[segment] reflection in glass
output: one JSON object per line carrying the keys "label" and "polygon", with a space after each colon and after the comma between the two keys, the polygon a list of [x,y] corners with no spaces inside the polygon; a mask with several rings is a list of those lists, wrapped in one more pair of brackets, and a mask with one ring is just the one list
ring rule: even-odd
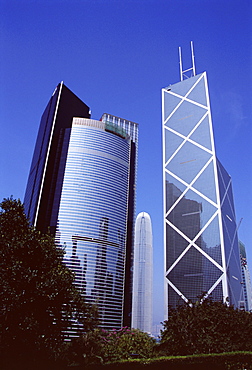
{"label": "reflection in glass", "polygon": [[125,265],[128,200],[129,169],[130,153],[130,140],[128,136],[122,137],[123,131],[118,134],[106,130],[106,126],[104,122],[78,118],[73,124],[70,137],[58,216],[56,239],[59,245],[65,246],[65,261],[75,273],[75,283],[84,295],[87,303],[94,303],[98,305],[101,327],[109,329],[122,327],[123,310]]}
{"label": "reflection in glass", "polygon": [[175,307],[183,301],[190,301],[195,302],[203,294],[211,296],[215,299],[224,301],[228,298],[230,303],[237,307],[242,299],[241,278],[236,224],[233,197],[230,177],[215,156],[206,74],[204,73],[184,80],[163,90],[163,156],[164,196],[164,223],[166,267],[165,273],[167,288],[166,305]]}

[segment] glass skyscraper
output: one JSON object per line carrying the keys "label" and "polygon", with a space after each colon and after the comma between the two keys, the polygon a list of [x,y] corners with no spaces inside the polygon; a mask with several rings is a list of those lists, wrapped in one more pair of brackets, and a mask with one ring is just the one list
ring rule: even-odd
{"label": "glass skyscraper", "polygon": [[232,190],[231,178],[216,157],[206,72],[198,75],[194,75],[162,90],[163,178],[164,226],[165,276],[165,311],[167,317],[168,307],[174,307],[183,302],[195,302],[199,296],[210,296],[215,300],[227,301],[238,308],[243,300],[241,284],[241,274],[236,221]]}
{"label": "glass skyscraper", "polygon": [[245,307],[244,307],[246,311],[252,311],[252,289],[251,284],[250,273],[247,262],[246,252],[245,245],[240,241],[239,240],[239,244],[241,263],[242,279],[242,283],[244,294],[244,299]]}
{"label": "glass skyscraper", "polygon": [[56,88],[51,97],[41,118],[40,124],[28,179],[24,201],[25,209],[27,215],[33,225],[39,230],[46,233],[50,227],[50,232],[55,235],[57,220],[57,215],[63,182],[66,157],[69,141],[69,135],[72,124],[73,117],[79,117],[90,118],[90,108],[84,103],[61,82]]}
{"label": "glass skyscraper", "polygon": [[152,230],[151,219],[148,213],[142,212],[137,215],[135,226],[134,262],[133,277],[133,297],[132,320],[132,327],[139,329],[150,334],[152,330],[152,292],[153,270],[153,261],[152,238]]}
{"label": "glass skyscraper", "polygon": [[129,163],[130,168],[129,169],[128,198],[127,232],[126,243],[125,271],[124,292],[124,299],[123,322],[124,326],[131,327],[132,307],[133,274],[134,236],[134,227],[136,202],[136,187],[137,171],[138,149],[138,124],[134,122],[127,120],[105,113],[101,117],[102,122],[105,122],[108,128],[116,128],[121,129],[128,134],[131,139],[130,144],[130,151],[131,155]]}
{"label": "glass skyscraper", "polygon": [[[65,250],[65,262],[75,273],[75,282],[88,303],[98,304],[101,327],[108,329],[117,328],[127,325],[131,317],[132,276],[131,278],[133,241],[132,226],[134,218],[137,140],[138,124],[115,117],[113,122],[105,114],[100,121],[90,119],[89,108],[70,91],[62,82],[57,88],[50,100],[42,118],[29,177],[25,198],[25,212],[36,228],[44,232],[49,230],[55,238],[57,244]],[[76,329],[73,322],[73,334]],[[134,130],[135,137],[130,136]]]}

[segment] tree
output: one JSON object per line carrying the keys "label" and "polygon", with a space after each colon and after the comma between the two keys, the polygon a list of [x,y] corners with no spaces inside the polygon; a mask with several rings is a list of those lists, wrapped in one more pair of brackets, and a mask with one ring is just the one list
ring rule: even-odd
{"label": "tree", "polygon": [[52,237],[36,231],[29,223],[25,215],[23,206],[20,200],[4,199],[0,205],[2,209],[0,213],[0,274],[1,278],[0,285],[0,356],[11,357],[15,353],[15,358],[27,356],[30,358],[39,356],[55,356],[63,344],[65,331],[71,324],[71,320],[77,320],[82,323],[87,330],[95,326],[97,317],[95,309],[85,304],[79,292],[74,285],[74,275],[63,262],[64,251],[56,246]]}
{"label": "tree", "polygon": [[154,347],[156,343],[155,339],[151,338],[148,334],[137,329],[131,329],[127,327],[122,327],[124,328],[110,330],[98,329],[86,333],[72,342],[72,346],[71,351],[73,355],[73,359],[79,364],[111,362],[137,357],[138,358],[148,358],[152,356]]}
{"label": "tree", "polygon": [[160,350],[168,354],[175,355],[182,355],[202,353],[215,353],[233,351],[252,351],[252,339],[251,335],[252,329],[252,317],[251,313],[241,311],[221,302],[215,302],[210,299],[205,299],[203,302],[199,301],[193,304],[185,304],[169,311],[169,319],[164,322],[164,329],[161,333],[161,339]]}

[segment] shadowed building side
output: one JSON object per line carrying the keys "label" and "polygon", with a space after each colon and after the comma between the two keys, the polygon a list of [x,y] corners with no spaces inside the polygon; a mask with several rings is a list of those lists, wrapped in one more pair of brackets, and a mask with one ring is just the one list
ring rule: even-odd
{"label": "shadowed building side", "polygon": [[[56,230],[57,218],[57,211],[59,204],[61,189],[63,181],[66,158],[69,142],[69,134],[72,123],[73,117],[77,117],[90,118],[90,108],[65,86],[62,81],[56,88],[42,116],[40,124],[32,162],[29,174],[24,201],[25,211],[32,224],[39,230],[43,232],[47,232],[50,225],[50,232],[54,235]],[[54,203],[54,216],[52,220],[52,211]]]}

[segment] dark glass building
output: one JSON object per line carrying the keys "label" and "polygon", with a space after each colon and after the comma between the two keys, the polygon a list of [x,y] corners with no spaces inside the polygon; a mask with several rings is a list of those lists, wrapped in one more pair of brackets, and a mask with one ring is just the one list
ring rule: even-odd
{"label": "dark glass building", "polygon": [[25,209],[27,215],[33,225],[39,230],[43,232],[48,232],[49,228],[51,233],[55,235],[57,220],[57,213],[59,205],[61,190],[63,182],[66,158],[70,136],[65,134],[70,131],[72,124],[73,117],[81,117],[90,118],[90,108],[74,94],[61,82],[56,88],[42,116],[29,175],[24,201]]}
{"label": "dark glass building", "polygon": [[[50,232],[55,238],[57,244],[65,250],[65,262],[75,273],[75,282],[88,303],[97,303],[99,310],[101,327],[109,329],[130,325],[131,317],[132,283],[133,224],[134,219],[138,124],[106,114],[99,121],[90,119],[90,109],[62,83],[56,88],[42,116],[27,186],[24,203],[26,213],[33,225],[43,232]],[[79,326],[79,323],[73,323],[71,331],[73,336]]]}
{"label": "dark glass building", "polygon": [[236,307],[240,307],[243,297],[236,222],[231,180],[229,175],[216,157],[212,125],[206,72],[185,79],[162,90],[163,152],[164,233],[165,269],[165,308],[167,316],[169,306],[174,307],[183,302],[195,302],[200,295],[210,296],[215,300],[228,301]]}

